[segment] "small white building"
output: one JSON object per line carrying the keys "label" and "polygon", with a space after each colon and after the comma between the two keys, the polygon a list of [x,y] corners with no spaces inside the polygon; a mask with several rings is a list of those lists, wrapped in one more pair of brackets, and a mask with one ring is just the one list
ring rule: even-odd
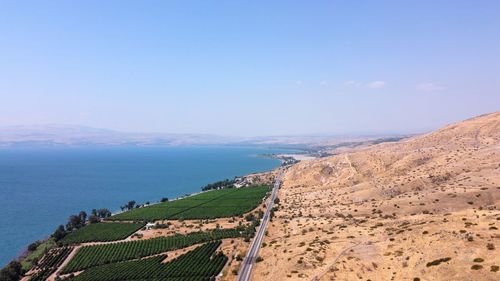
{"label": "small white building", "polygon": [[154,228],[156,224],[154,223],[147,223],[145,227],[146,227],[146,230],[149,230],[153,228],[153,226]]}

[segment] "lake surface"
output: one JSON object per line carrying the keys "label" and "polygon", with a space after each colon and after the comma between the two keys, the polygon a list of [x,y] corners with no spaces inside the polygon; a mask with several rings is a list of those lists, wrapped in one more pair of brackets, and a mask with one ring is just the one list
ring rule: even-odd
{"label": "lake surface", "polygon": [[281,153],[286,151],[273,149],[222,147],[178,147],[172,148],[110,147],[100,148],[0,148],[0,204],[2,211],[0,218],[0,266],[3,266],[22,252],[28,244],[36,240],[48,237],[59,224],[65,224],[68,216],[84,209],[88,214],[92,208],[107,208],[113,211],[119,210],[119,206],[132,199],[138,203],[157,202],[163,197],[174,198],[188,193],[199,192],[203,185],[223,179],[255,172],[271,170],[281,164],[278,160],[257,156],[264,153]]}

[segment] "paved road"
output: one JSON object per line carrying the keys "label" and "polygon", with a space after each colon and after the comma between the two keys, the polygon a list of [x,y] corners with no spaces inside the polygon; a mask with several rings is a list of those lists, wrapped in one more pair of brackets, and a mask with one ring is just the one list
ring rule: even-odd
{"label": "paved road", "polygon": [[238,274],[238,281],[250,281],[251,274],[253,266],[258,255],[258,252],[262,243],[264,236],[265,230],[269,221],[271,209],[272,209],[279,187],[281,183],[282,171],[280,171],[277,177],[265,212],[260,225],[251,244],[249,251],[244,259]]}

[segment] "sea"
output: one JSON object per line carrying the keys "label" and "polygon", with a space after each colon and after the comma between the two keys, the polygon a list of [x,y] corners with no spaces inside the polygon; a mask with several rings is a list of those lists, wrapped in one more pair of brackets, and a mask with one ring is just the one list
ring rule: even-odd
{"label": "sea", "polygon": [[21,254],[29,243],[46,238],[61,224],[65,224],[69,216],[83,210],[90,214],[91,209],[107,208],[113,212],[120,211],[120,206],[133,199],[139,204],[146,202],[158,202],[162,197],[173,198],[201,191],[202,186],[215,181],[256,172],[268,171],[281,165],[279,160],[262,156],[263,154],[291,152],[287,150],[248,147],[204,146],[200,147],[90,147],[0,148],[0,207],[2,211],[0,215],[0,267]]}

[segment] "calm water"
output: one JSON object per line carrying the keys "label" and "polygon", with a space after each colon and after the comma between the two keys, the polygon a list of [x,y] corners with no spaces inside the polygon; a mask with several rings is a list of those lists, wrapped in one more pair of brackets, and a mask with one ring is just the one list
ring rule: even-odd
{"label": "calm water", "polygon": [[65,223],[68,216],[83,210],[89,212],[93,208],[107,208],[114,212],[128,200],[134,200],[139,203],[158,201],[162,196],[171,198],[189,193],[200,191],[201,186],[214,181],[259,171],[269,170],[280,165],[278,160],[256,156],[262,153],[279,152],[275,150],[249,148],[208,147],[184,148],[122,148],[60,148],[36,149],[18,148],[0,149],[0,204],[2,211],[0,218],[0,266],[4,265],[11,259],[15,257],[31,242],[49,236],[57,225]]}

